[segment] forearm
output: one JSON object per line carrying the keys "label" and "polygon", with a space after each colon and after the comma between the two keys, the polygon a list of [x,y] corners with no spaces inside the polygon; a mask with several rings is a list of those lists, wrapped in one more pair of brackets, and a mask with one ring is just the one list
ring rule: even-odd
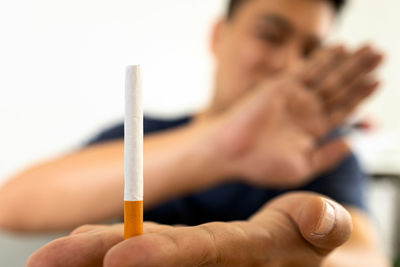
{"label": "forearm", "polygon": [[[12,179],[0,189],[0,228],[21,231],[56,230],[73,228],[81,224],[100,222],[115,218],[121,218],[123,214],[123,141],[120,140],[92,146],[29,169]],[[202,123],[197,123],[177,129],[145,137],[144,146],[144,185],[145,209],[148,209],[170,199],[201,190],[222,182],[223,165],[214,152],[215,148],[209,138],[209,126]]]}
{"label": "forearm", "polygon": [[158,204],[177,197],[200,191],[223,182],[228,176],[228,170],[223,168],[227,165],[223,160],[217,150],[216,146],[213,142],[213,136],[212,128],[208,122],[195,122],[188,126],[160,134],[151,135],[145,138],[144,147],[144,197],[145,209],[148,209]]}
{"label": "forearm", "polygon": [[119,142],[111,142],[90,147],[68,155],[33,167],[10,179],[0,190],[0,212],[2,216],[0,228],[18,231],[32,231],[70,229],[84,223],[93,223],[121,216],[123,187],[123,163],[122,159],[123,149]]}

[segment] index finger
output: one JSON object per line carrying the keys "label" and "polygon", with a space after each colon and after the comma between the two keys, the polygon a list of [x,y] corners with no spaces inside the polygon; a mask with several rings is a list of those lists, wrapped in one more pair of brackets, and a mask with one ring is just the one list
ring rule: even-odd
{"label": "index finger", "polygon": [[301,80],[305,83],[305,85],[312,88],[322,80],[335,68],[339,65],[348,57],[348,53],[345,48],[345,47],[341,45],[330,47],[325,47],[320,49],[306,62],[305,67],[301,70],[299,75]]}
{"label": "index finger", "polygon": [[[331,71],[325,78],[315,85],[316,91],[325,99],[330,99],[339,94],[340,94],[343,89],[348,87],[352,83],[358,79],[365,76],[379,66],[383,58],[381,54],[373,49],[368,45],[366,45],[358,50],[346,60],[341,64]],[[345,93],[352,94],[351,90],[350,92]]]}
{"label": "index finger", "polygon": [[[72,232],[70,236],[65,237],[52,241],[31,255],[27,262],[27,267],[38,267],[47,266],[68,267],[72,266],[76,267],[93,266],[102,266],[104,256],[106,255],[107,251],[117,244],[123,241],[123,224],[117,224],[115,225],[86,225],[79,227]],[[144,230],[145,234],[157,233],[174,227],[146,222],[144,225]]]}
{"label": "index finger", "polygon": [[73,266],[77,267],[92,266],[102,266],[104,256],[109,249],[123,240],[123,232],[119,226],[111,226],[107,227],[102,226],[93,228],[89,227],[80,230],[90,230],[86,232],[76,233],[72,235],[58,239],[49,243],[30,256],[27,262],[27,267],[38,267],[47,266],[68,267]]}

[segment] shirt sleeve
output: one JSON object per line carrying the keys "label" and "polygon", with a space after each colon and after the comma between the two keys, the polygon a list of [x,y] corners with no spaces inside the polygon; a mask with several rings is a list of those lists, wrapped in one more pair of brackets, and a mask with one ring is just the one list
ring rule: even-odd
{"label": "shirt sleeve", "polygon": [[308,191],[313,191],[327,196],[344,205],[351,205],[357,207],[366,211],[367,209],[365,194],[370,177],[364,173],[357,159],[354,154],[352,154],[344,160],[336,169],[316,179],[301,189]]}
{"label": "shirt sleeve", "polygon": [[85,146],[89,146],[98,144],[119,139],[123,139],[124,137],[124,125],[125,124],[122,123],[115,125],[104,130],[99,133],[92,138],[87,142],[83,145]]}

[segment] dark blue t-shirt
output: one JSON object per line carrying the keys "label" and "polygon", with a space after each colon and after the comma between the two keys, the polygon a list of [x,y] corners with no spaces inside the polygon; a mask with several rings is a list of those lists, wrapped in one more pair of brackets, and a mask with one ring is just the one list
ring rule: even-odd
{"label": "dark blue t-shirt", "polygon": [[[242,183],[227,183],[207,190],[173,200],[163,204],[149,211],[145,212],[144,219],[148,221],[153,221],[165,224],[175,224],[196,225],[212,221],[221,221],[244,220],[248,218],[267,202],[276,196],[289,191],[261,188],[256,187]],[[354,155],[351,155],[343,161],[338,168],[314,180],[304,187],[295,189],[317,192],[330,197],[340,203],[347,205],[352,205],[364,209],[364,191],[367,178],[362,171],[357,160]],[[185,125],[190,122],[190,117],[187,117],[174,120],[163,120],[146,117],[144,119],[144,133],[147,134],[166,130]],[[115,139],[121,139],[124,135],[124,127],[122,123],[102,132],[88,143],[91,145]]]}

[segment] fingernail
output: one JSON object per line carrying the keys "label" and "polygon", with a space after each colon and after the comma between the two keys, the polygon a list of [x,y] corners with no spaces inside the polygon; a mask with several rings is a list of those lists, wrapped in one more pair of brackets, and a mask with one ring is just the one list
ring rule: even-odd
{"label": "fingernail", "polygon": [[336,219],[335,211],[334,207],[328,202],[326,200],[324,205],[325,205],[323,214],[321,217],[317,227],[313,234],[315,235],[324,236],[330,233],[334,227]]}

